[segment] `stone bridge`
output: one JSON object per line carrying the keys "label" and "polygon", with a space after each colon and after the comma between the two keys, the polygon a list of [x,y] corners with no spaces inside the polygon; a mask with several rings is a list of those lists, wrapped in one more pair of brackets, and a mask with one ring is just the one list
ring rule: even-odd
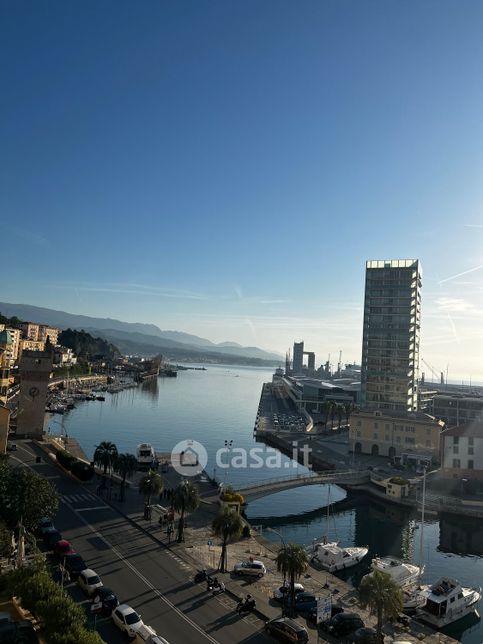
{"label": "stone bridge", "polygon": [[247,502],[271,495],[281,491],[292,489],[308,485],[332,484],[345,485],[362,485],[370,482],[370,472],[367,470],[334,470],[316,474],[300,474],[290,477],[271,479],[251,484],[236,490],[238,492],[243,495]]}

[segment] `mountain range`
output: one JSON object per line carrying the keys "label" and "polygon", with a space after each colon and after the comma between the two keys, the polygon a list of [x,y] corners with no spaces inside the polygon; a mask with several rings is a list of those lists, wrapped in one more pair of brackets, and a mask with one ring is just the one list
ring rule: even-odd
{"label": "mountain range", "polygon": [[0,313],[9,317],[17,316],[21,320],[50,325],[63,329],[71,328],[84,331],[102,338],[116,345],[122,353],[148,356],[154,353],[162,353],[167,358],[173,359],[216,362],[219,357],[221,362],[240,361],[244,364],[279,364],[283,358],[281,355],[255,347],[245,347],[235,342],[214,343],[205,338],[179,331],[163,330],[152,324],[126,322],[109,318],[99,318],[83,315],[79,315],[57,310],[29,305],[0,302]]}

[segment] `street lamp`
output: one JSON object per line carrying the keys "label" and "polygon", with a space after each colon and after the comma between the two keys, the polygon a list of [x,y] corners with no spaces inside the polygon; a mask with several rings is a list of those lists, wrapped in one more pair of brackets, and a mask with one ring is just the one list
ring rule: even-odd
{"label": "street lamp", "polygon": [[[224,440],[224,447],[230,451],[233,445],[233,440]],[[224,481],[223,485],[224,489],[226,487],[227,473],[228,467],[225,468],[224,477]]]}
{"label": "street lamp", "polygon": [[[282,601],[282,617],[284,617],[286,612],[285,610],[286,604],[286,595],[287,593],[285,592],[286,586],[286,573],[284,570],[284,578],[283,587],[284,589]],[[284,550],[286,548],[286,544],[284,539],[281,533],[274,529],[267,526],[266,530],[275,534],[279,536],[282,542]]]}

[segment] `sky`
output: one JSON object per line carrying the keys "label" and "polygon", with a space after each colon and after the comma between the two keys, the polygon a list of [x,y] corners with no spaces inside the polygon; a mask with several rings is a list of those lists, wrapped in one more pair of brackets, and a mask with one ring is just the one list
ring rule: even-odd
{"label": "sky", "polygon": [[421,357],[437,372],[448,370],[450,379],[483,380],[483,4],[478,0],[306,0],[299,2],[284,0],[144,0],[140,2],[121,0],[4,0],[0,5],[0,206],[2,274],[0,300],[48,307],[76,313],[158,324],[161,328],[187,331],[218,342],[229,340],[283,352],[296,340],[303,340],[321,362],[343,350],[343,361],[360,361],[365,260],[418,257],[423,268]]}

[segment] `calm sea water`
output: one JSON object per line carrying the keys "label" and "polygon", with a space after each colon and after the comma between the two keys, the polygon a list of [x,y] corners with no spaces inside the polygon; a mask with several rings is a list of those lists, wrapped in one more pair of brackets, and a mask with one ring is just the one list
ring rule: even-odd
{"label": "calm sea water", "polygon": [[[81,403],[66,416],[53,418],[50,423],[52,430],[57,434],[61,423],[68,434],[77,438],[88,456],[92,456],[96,444],[103,440],[114,441],[119,450],[134,452],[139,442],[150,442],[158,451],[169,452],[179,440],[192,439],[203,443],[209,455],[208,472],[226,483],[234,485],[295,474],[307,470],[282,455],[279,468],[237,469],[222,471],[215,464],[215,452],[228,441],[233,441],[231,449],[260,447],[253,438],[253,429],[262,383],[271,380],[272,370],[245,367],[209,366],[207,371],[181,371],[176,378],[162,378],[137,388],[106,396],[106,401]],[[253,524],[274,528],[282,532],[285,540],[307,544],[327,533],[345,545],[368,545],[370,550],[366,561],[370,563],[371,556],[392,554],[419,560],[421,527],[419,519],[397,507],[362,498],[345,500],[346,492],[334,486],[310,486],[276,494],[251,503],[248,509],[248,515]],[[429,519],[424,525],[423,556],[426,566],[423,581],[431,582],[444,573],[453,576],[466,585],[483,585],[483,522],[449,517],[439,521]],[[483,640],[483,624],[466,619],[445,631],[467,644],[481,644]],[[367,570],[367,562],[347,571],[347,578],[356,585]],[[328,499],[334,505],[328,521],[326,510]],[[275,540],[280,539],[268,530],[265,537]]]}

